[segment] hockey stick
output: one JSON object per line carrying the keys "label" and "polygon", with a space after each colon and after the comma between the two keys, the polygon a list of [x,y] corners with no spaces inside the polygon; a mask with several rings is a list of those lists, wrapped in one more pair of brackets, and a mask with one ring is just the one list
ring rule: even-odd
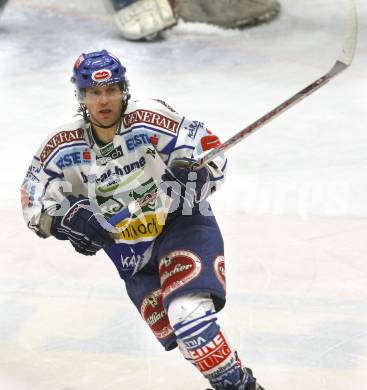
{"label": "hockey stick", "polygon": [[[329,72],[309,85],[245,128],[237,133],[219,146],[197,157],[196,163],[192,165],[193,170],[199,169],[247,137],[252,134],[284,112],[316,91],[326,84],[332,79],[350,66],[354,57],[356,48],[358,31],[358,18],[355,0],[348,0],[347,25],[345,38],[341,54]],[[148,193],[143,197],[132,203],[125,209],[113,216],[109,221],[113,226],[124,219],[129,217],[131,213],[138,210],[152,201],[157,197],[162,190],[158,186],[156,189]]]}
{"label": "hockey stick", "polygon": [[197,164],[194,168],[200,168],[251,134],[258,130],[266,124],[271,121],[284,112],[310,95],[330,81],[334,77],[342,72],[350,66],[354,57],[356,47],[357,39],[358,21],[355,0],[348,0],[347,30],[343,47],[341,54],[336,62],[329,72],[272,110],[233,136],[225,142],[212,150],[201,157],[197,158]]}

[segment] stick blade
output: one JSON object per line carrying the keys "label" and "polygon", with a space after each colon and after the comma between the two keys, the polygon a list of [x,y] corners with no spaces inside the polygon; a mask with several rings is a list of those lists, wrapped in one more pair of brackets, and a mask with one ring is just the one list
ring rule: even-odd
{"label": "stick blade", "polygon": [[352,63],[355,53],[356,49],[358,32],[358,20],[357,9],[355,0],[348,0],[348,6],[347,23],[346,34],[344,44],[338,61],[348,66]]}

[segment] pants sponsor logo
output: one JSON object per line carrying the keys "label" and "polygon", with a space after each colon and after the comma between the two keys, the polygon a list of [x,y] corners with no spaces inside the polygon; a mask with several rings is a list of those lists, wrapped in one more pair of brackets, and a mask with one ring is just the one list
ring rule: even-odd
{"label": "pants sponsor logo", "polygon": [[225,268],[225,260],[224,256],[219,256],[215,259],[214,264],[214,270],[217,277],[219,281],[222,285],[225,290],[226,288]]}
{"label": "pants sponsor logo", "polygon": [[147,134],[143,133],[141,134],[133,134],[126,137],[125,136],[125,140],[126,146],[129,152],[133,152],[136,149],[144,145],[150,144],[151,143],[150,139]]}
{"label": "pants sponsor logo", "polygon": [[131,256],[125,256],[121,255],[121,264],[123,268],[127,270],[131,269],[135,269],[136,264],[137,264],[142,261],[144,256],[143,255],[135,254]]}
{"label": "pants sponsor logo", "polygon": [[153,238],[158,236],[162,232],[164,225],[159,224],[155,213],[150,214],[144,214],[144,217],[141,219],[137,219],[132,221],[128,220],[124,220],[115,227],[123,229],[119,235],[121,240],[133,241],[138,239],[145,238]]}
{"label": "pants sponsor logo", "polygon": [[157,289],[144,298],[141,307],[140,311],[142,318],[146,321],[153,332],[158,339],[163,339],[172,334],[173,330],[170,325],[168,317],[166,312],[163,306],[162,293],[160,289]]}
{"label": "pants sponsor logo", "polygon": [[222,333],[220,331],[217,336],[210,342],[204,346],[195,350],[189,351],[190,356],[194,360],[196,365],[202,373],[215,369],[218,366],[224,363],[232,354],[231,348],[229,346]]}
{"label": "pants sponsor logo", "polygon": [[104,156],[98,156],[96,157],[96,161],[97,165],[105,165],[110,162],[110,161],[115,160],[123,156],[124,155],[121,146],[118,146],[118,147],[114,149],[110,152]]}
{"label": "pants sponsor logo", "polygon": [[202,263],[200,258],[192,252],[183,250],[178,250],[170,253],[160,261],[159,270],[163,295],[165,297],[188,283],[199,275],[202,269]]}
{"label": "pants sponsor logo", "polygon": [[40,154],[40,159],[41,163],[44,163],[50,155],[58,146],[62,144],[80,140],[84,140],[84,130],[80,128],[75,130],[69,131],[63,131],[58,133],[51,138],[46,144]]}

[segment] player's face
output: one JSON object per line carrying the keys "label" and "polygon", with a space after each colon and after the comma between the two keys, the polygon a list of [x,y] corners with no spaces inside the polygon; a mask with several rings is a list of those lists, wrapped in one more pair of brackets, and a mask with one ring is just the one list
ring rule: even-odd
{"label": "player's face", "polygon": [[116,122],[121,115],[123,94],[118,84],[113,84],[101,87],[91,87],[86,89],[84,102],[87,107],[92,120],[103,125],[107,125]]}

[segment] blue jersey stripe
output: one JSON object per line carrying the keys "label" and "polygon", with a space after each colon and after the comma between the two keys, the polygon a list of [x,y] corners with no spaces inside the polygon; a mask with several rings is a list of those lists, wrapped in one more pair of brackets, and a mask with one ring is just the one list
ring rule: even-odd
{"label": "blue jersey stripe", "polygon": [[158,129],[157,128],[145,125],[135,125],[128,130],[124,132],[123,132],[119,135],[126,135],[133,131],[137,129],[144,129],[151,130],[151,131],[166,135],[173,137],[174,137],[178,136],[174,133],[168,131],[168,130],[165,132]]}
{"label": "blue jersey stripe", "polygon": [[173,152],[181,149],[187,149],[194,150],[195,148],[194,146],[190,146],[186,144],[187,145],[183,145],[176,147],[177,148],[173,149]]}

